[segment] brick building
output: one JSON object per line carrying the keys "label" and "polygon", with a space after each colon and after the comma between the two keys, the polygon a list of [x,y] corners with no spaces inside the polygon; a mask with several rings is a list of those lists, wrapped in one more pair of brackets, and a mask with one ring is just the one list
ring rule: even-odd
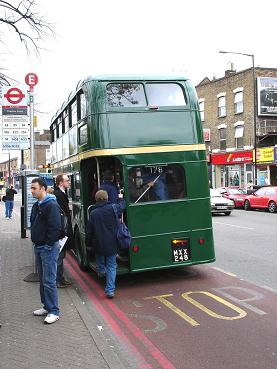
{"label": "brick building", "polygon": [[[36,169],[40,169],[44,165],[49,163],[50,161],[50,130],[45,130],[44,129],[42,133],[38,131],[35,132],[34,141],[34,168]],[[24,150],[24,162],[27,168],[30,168],[30,150]]]}
{"label": "brick building", "polygon": [[254,97],[253,70],[252,68],[236,72],[233,68],[225,72],[225,76],[221,78],[210,80],[206,77],[196,87],[203,126],[208,156],[210,157],[209,172],[210,179],[214,187],[237,185],[244,188],[250,179],[255,181],[255,166],[257,183],[262,185],[269,183],[277,185],[277,69],[263,68],[257,67],[254,74],[255,86],[256,144],[256,160],[255,162]]}

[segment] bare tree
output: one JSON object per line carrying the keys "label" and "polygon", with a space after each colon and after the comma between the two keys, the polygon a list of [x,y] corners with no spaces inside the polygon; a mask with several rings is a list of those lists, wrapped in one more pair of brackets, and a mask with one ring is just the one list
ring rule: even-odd
{"label": "bare tree", "polygon": [[[28,54],[33,51],[38,54],[41,49],[41,41],[50,36],[54,36],[53,27],[44,16],[40,14],[39,7],[35,0],[16,0],[4,1],[0,0],[0,42],[4,45],[8,35],[12,32],[16,34],[20,43],[23,43]],[[4,73],[0,72],[0,84],[7,84],[10,78]]]}

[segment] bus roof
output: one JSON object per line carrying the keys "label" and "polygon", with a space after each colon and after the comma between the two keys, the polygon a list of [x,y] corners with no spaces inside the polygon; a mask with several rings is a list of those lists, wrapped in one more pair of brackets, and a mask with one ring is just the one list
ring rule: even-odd
{"label": "bus roof", "polygon": [[121,74],[123,75],[115,74],[101,74],[99,75],[91,75],[86,77],[78,82],[76,86],[76,89],[71,92],[66,100],[62,104],[54,115],[51,120],[51,125],[58,114],[60,114],[70,100],[74,97],[76,92],[85,84],[92,81],[99,82],[104,82],[127,81],[185,81],[189,79],[182,75],[173,74],[167,75],[127,75]]}
{"label": "bus roof", "polygon": [[104,81],[131,81],[135,80],[136,81],[164,81],[171,80],[169,81],[178,80],[184,80],[188,79],[186,78],[182,75],[177,75],[173,74],[169,75],[138,75],[127,75],[121,74],[123,75],[116,75],[105,74],[101,75],[92,75],[88,76],[85,80],[87,81],[91,80]]}

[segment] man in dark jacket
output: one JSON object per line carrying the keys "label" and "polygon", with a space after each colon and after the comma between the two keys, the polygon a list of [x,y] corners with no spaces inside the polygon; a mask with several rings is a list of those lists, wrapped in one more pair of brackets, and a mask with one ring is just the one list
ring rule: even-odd
{"label": "man in dark jacket", "polygon": [[[117,236],[118,223],[111,202],[108,202],[108,196],[107,192],[103,190],[99,190],[95,196],[96,202],[96,206],[91,212],[87,226],[86,239],[86,243],[89,247],[93,243],[95,250],[96,261],[98,274],[101,276],[106,276],[106,283],[105,292],[108,298],[113,298],[115,290],[116,268],[116,258],[118,247]],[[119,200],[117,204],[115,204],[118,216],[120,216],[125,207],[125,203],[123,199],[123,195],[119,194]]]}
{"label": "man in dark jacket", "polygon": [[118,201],[118,190],[116,185],[114,182],[114,176],[111,170],[107,169],[106,171],[105,169],[103,176],[103,180],[100,186],[100,190],[103,190],[107,192],[108,194],[108,196],[109,202],[113,203],[117,203]]}
{"label": "man in dark jacket", "polygon": [[62,229],[61,224],[61,211],[55,196],[51,194],[47,194],[47,185],[42,178],[34,178],[31,183],[31,189],[32,195],[39,200],[33,205],[30,218],[31,222],[31,239],[34,245],[34,249],[40,282],[40,296],[43,307],[33,312],[34,316],[40,316],[47,315],[44,322],[48,324],[56,322],[59,318],[58,295],[56,283],[57,263],[60,248],[59,241]]}
{"label": "man in dark jacket", "polygon": [[10,188],[6,190],[6,193],[5,198],[6,196],[5,203],[5,219],[12,219],[12,215],[14,204],[14,195],[18,193],[17,192],[14,188],[13,185],[10,185]]}
{"label": "man in dark jacket", "polygon": [[56,187],[54,191],[54,195],[56,196],[57,201],[61,208],[64,212],[67,218],[68,222],[67,236],[68,238],[64,246],[59,255],[57,266],[57,288],[69,287],[72,283],[65,279],[64,274],[63,261],[66,255],[66,250],[73,248],[73,244],[74,240],[73,237],[73,233],[71,219],[71,215],[69,207],[69,200],[66,192],[70,186],[70,181],[68,176],[64,174],[59,174],[56,178]]}

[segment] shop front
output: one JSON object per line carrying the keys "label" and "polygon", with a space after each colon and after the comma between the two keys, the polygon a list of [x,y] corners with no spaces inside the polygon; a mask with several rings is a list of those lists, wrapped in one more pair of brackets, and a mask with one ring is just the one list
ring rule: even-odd
{"label": "shop front", "polygon": [[256,165],[257,169],[257,185],[263,186],[266,185],[277,185],[277,156],[276,147],[266,147],[262,148],[258,148],[256,149],[257,155]]}
{"label": "shop front", "polygon": [[253,151],[240,151],[238,152],[220,153],[212,155],[213,177],[213,187],[238,186],[242,188],[246,188],[248,182],[251,180],[253,181]]}

